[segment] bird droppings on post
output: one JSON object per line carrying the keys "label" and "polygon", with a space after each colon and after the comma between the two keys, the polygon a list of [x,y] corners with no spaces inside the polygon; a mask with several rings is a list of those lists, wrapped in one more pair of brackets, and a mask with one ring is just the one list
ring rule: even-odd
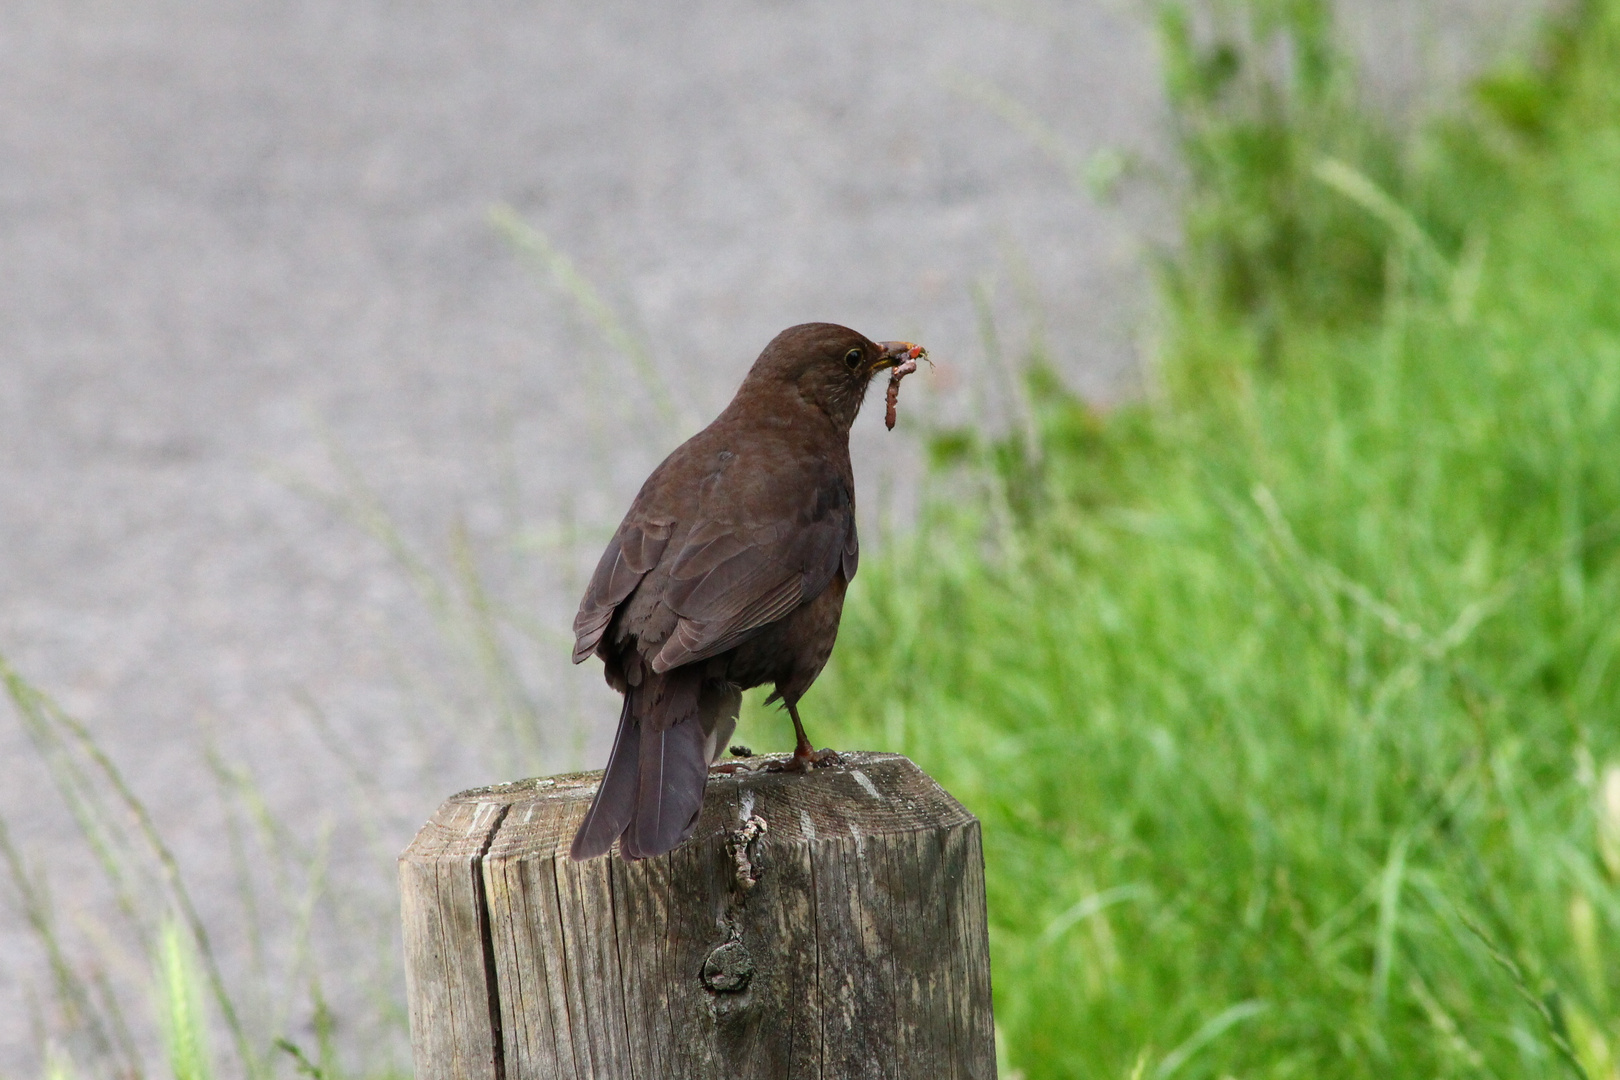
{"label": "bird droppings on post", "polygon": [[[846,764],[802,774],[760,771],[712,775],[693,837],[674,852],[644,860],[571,861],[568,845],[600,778],[583,774],[468,791],[445,802],[400,859],[407,979],[417,1080],[663,1077],[697,1080],[844,1080],[856,1076],[922,1076],[932,1080],[994,1080],[995,1070],[982,854],[978,821],[913,764],[898,754],[848,753]],[[857,769],[883,798],[869,798],[853,774]],[[873,1062],[904,1063],[900,1072],[873,1069]]]}
{"label": "bird droppings on post", "polygon": [[883,797],[878,791],[870,779],[863,772],[858,769],[851,769],[850,772],[852,776],[861,787],[873,798],[881,801]]}

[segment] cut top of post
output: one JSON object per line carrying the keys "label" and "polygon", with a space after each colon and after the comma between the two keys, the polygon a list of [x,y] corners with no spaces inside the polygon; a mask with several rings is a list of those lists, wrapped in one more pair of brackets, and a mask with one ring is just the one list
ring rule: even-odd
{"label": "cut top of post", "polygon": [[[767,820],[773,842],[851,839],[859,844],[865,837],[953,827],[975,820],[965,808],[905,756],[891,753],[854,752],[843,754],[843,765],[802,773],[765,771],[764,764],[786,758],[751,758],[739,763],[757,768],[710,775],[699,823],[688,845],[731,833],[757,814]],[[500,859],[565,854],[601,777],[599,771],[533,779],[467,790],[449,798],[406,850],[402,858],[470,856]]]}

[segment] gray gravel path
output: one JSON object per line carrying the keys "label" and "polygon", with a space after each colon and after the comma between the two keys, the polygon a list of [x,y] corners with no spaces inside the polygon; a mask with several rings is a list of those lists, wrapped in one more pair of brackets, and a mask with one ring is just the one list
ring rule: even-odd
{"label": "gray gravel path", "polygon": [[[299,837],[347,817],[355,789],[312,712],[363,762],[380,834],[373,845],[337,843],[341,866],[386,920],[393,851],[442,794],[519,770],[575,764],[612,721],[596,671],[569,669],[560,644],[580,575],[645,471],[684,433],[718,410],[761,345],[786,324],[821,318],[927,343],[946,371],[908,382],[904,408],[920,415],[995,415],[1002,381],[980,342],[972,290],[986,289],[1009,353],[1041,336],[1076,386],[1097,397],[1128,393],[1145,305],[1140,239],[1163,217],[1149,192],[1107,207],[1079,191],[1072,171],[986,104],[985,84],[1029,105],[1083,162],[1102,149],[1154,159],[1162,143],[1152,44],[1129,0],[1051,4],[833,0],[698,0],[692,4],[260,0],[9,0],[0,10],[0,650],[99,734],[176,845],[233,972],[247,961],[215,790],[200,748],[250,766],[273,808]],[[495,755],[475,680],[462,680],[418,593],[373,538],[298,486],[340,487],[342,457],[372,486],[405,536],[443,566],[458,522],[495,588],[543,632],[520,651],[524,689],[548,723],[537,745]],[[67,919],[93,928],[106,905],[35,754],[0,710],[0,812],[31,856],[58,863],[56,897]],[[628,360],[489,221],[504,204],[566,251],[648,351],[677,411],[667,419]],[[0,889],[0,1073],[30,1071],[41,957]],[[867,535],[907,504],[914,445],[868,410],[855,439]],[[1511,34],[1525,4],[1462,4],[1435,18],[1448,66]],[[1402,98],[1412,98],[1416,26],[1388,2],[1358,10],[1369,48]]]}

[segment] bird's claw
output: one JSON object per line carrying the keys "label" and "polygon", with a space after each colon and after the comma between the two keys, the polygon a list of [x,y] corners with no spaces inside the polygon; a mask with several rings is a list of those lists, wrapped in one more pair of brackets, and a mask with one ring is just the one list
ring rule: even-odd
{"label": "bird's claw", "polygon": [[799,772],[807,774],[813,769],[840,766],[844,763],[842,757],[830,748],[824,748],[819,751],[797,751],[786,761],[774,762],[767,767],[768,772]]}

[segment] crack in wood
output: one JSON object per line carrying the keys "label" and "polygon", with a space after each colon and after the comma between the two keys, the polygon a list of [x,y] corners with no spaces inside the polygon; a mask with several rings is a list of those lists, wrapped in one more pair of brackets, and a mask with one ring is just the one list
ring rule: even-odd
{"label": "crack in wood", "polygon": [[484,869],[484,861],[512,805],[508,803],[498,808],[481,847],[472,860],[473,889],[484,961],[488,1012],[491,1035],[494,1080],[506,1080],[503,1021],[501,1013],[500,990],[495,952],[492,913],[488,903]]}

